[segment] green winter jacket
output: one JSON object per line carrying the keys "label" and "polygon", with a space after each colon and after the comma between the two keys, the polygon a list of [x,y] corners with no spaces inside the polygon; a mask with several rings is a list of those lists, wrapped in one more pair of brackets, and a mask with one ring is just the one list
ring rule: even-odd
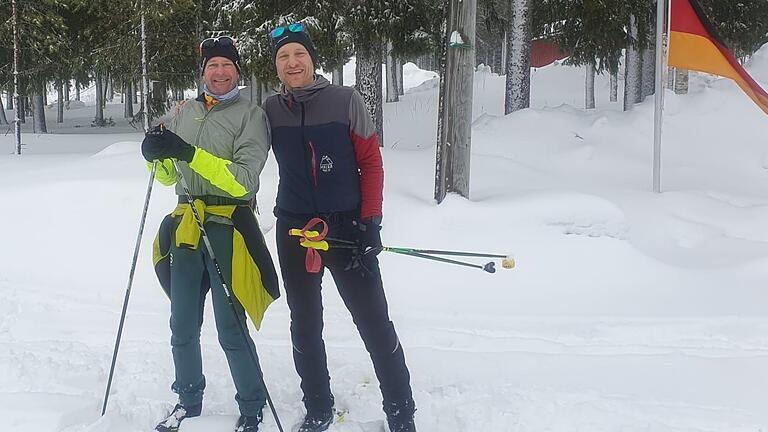
{"label": "green winter jacket", "polygon": [[[261,108],[238,96],[230,100],[221,101],[208,110],[204,96],[202,95],[194,100],[189,100],[182,104],[166,126],[190,144],[196,147],[195,155],[189,164],[183,161],[177,161],[188,183],[191,194],[195,196],[211,195],[236,198],[247,201],[254,197],[259,187],[259,176],[267,159],[270,142],[269,129],[266,117]],[[158,166],[157,178],[164,186],[176,183],[176,174],[171,160],[165,160]],[[182,185],[176,184],[176,194],[184,196]]]}

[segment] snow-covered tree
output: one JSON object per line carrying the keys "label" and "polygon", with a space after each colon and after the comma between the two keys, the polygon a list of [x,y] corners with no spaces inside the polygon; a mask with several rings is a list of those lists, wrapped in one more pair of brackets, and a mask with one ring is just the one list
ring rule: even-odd
{"label": "snow-covered tree", "polygon": [[300,22],[309,26],[311,19],[310,11],[313,7],[307,0],[287,0],[279,2],[255,2],[248,0],[211,0],[211,10],[214,16],[211,30],[206,36],[232,35],[236,38],[238,49],[241,55],[241,63],[243,75],[247,77],[253,76],[257,82],[275,86],[279,84],[271,52],[270,32],[277,26]]}
{"label": "snow-covered tree", "polygon": [[744,59],[752,54],[759,48],[768,42],[768,1],[734,1],[712,0],[697,0],[697,4],[701,6],[703,10],[714,26],[717,33],[738,58]]}
{"label": "snow-covered tree", "polygon": [[310,11],[312,18],[309,22],[310,32],[317,50],[320,61],[320,66],[325,70],[333,73],[334,84],[343,85],[343,67],[349,60],[354,53],[352,37],[346,25],[345,15],[349,5],[349,0],[321,0],[313,3]]}
{"label": "snow-covered tree", "polygon": [[[625,60],[624,93],[624,103],[623,107],[624,111],[631,110],[635,103],[639,101],[638,87],[641,77],[641,63],[640,50],[634,42],[630,42],[626,50]],[[635,15],[630,15],[629,19],[628,34],[631,40],[637,40],[638,34],[638,30],[637,21]]]}
{"label": "snow-covered tree", "polygon": [[389,24],[396,16],[397,0],[383,0],[377,1],[353,0],[347,15],[349,30],[355,45],[356,63],[356,87],[362,96],[373,120],[382,146],[384,141],[382,94],[382,59],[383,45],[386,38],[386,29]]}
{"label": "snow-covered tree", "polygon": [[584,0],[580,1],[560,0],[551,0],[542,5],[550,22],[547,28],[549,37],[555,40],[561,48],[570,54],[565,63],[585,67],[587,71],[585,86],[585,99],[587,108],[593,107],[594,95],[594,75],[607,72],[613,76],[617,74],[621,50],[627,45],[626,20],[627,6],[624,0]]}
{"label": "snow-covered tree", "polygon": [[510,4],[507,34],[507,45],[508,49],[506,71],[505,114],[530,107],[530,70],[532,31],[532,0],[509,0]]}
{"label": "snow-covered tree", "polygon": [[508,0],[479,0],[477,4],[476,31],[476,62],[484,64],[491,67],[492,71],[499,74],[505,73],[506,57],[506,42]]}
{"label": "snow-covered tree", "polygon": [[[35,130],[42,133],[47,132],[47,126],[45,122],[43,97],[45,85],[53,79],[58,65],[67,61],[63,54],[66,41],[63,32],[64,27],[60,12],[63,6],[58,0],[17,0],[14,4],[17,16],[17,31],[19,43],[19,71],[18,90],[20,95],[34,95],[32,106],[35,111]],[[12,11],[12,7],[2,7],[0,11],[0,34],[14,35],[13,20],[10,15]],[[0,66],[0,83],[0,87],[9,88],[13,78],[13,68],[11,62]],[[0,38],[0,45],[4,54],[0,54],[0,60],[11,60],[14,37]],[[22,109],[19,116],[23,119],[24,113]]]}

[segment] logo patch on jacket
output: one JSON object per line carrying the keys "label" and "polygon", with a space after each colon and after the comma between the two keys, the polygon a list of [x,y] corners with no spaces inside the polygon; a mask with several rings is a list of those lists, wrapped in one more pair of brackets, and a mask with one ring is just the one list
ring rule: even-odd
{"label": "logo patch on jacket", "polygon": [[325,173],[329,173],[333,168],[333,162],[332,160],[329,156],[325,155],[321,157],[320,167],[321,171]]}

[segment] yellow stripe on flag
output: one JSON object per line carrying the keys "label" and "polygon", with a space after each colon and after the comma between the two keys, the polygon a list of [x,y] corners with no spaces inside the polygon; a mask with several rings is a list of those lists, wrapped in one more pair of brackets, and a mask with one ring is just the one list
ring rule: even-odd
{"label": "yellow stripe on flag", "polygon": [[717,75],[732,79],[764,112],[768,115],[768,98],[755,89],[729,61],[709,38],[693,34],[673,31],[670,35],[669,55],[668,66],[698,71]]}

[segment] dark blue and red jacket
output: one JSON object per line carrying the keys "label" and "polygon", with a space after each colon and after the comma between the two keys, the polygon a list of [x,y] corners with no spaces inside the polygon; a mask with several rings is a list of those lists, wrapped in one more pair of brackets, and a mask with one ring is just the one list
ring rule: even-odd
{"label": "dark blue and red jacket", "polygon": [[277,213],[286,212],[290,214],[313,215],[359,212],[359,218],[365,219],[382,215],[383,180],[383,167],[378,138],[374,125],[359,93],[354,88],[332,85],[323,76],[318,76],[312,85],[301,89],[285,90],[267,99],[264,106],[271,128],[271,145],[279,166],[279,182],[276,207]]}

